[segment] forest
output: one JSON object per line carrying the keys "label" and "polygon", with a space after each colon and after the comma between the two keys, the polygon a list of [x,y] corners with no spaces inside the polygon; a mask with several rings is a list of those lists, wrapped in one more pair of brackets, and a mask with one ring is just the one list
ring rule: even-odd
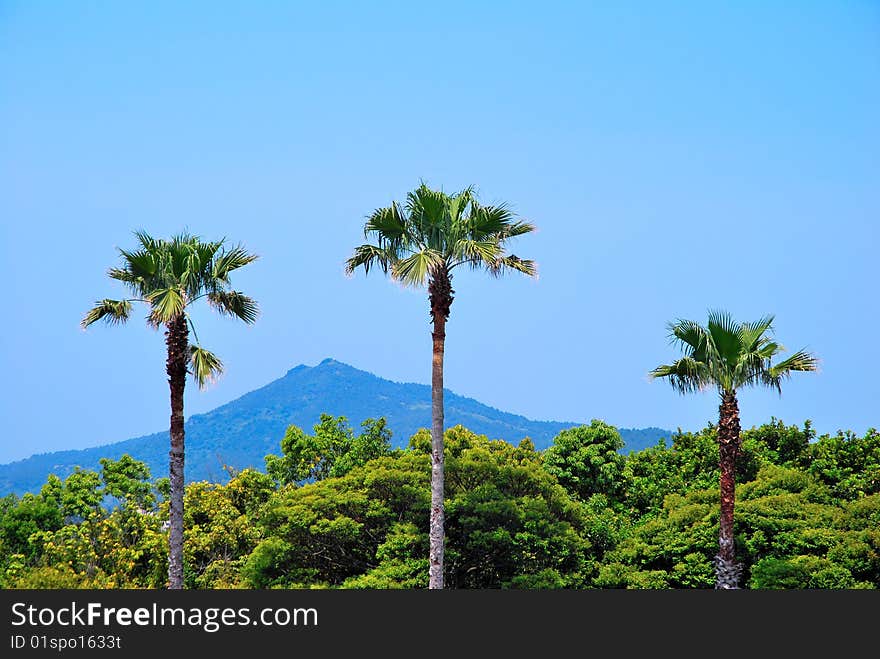
{"label": "forest", "polygon": [[[616,428],[595,419],[591,424],[562,430],[547,449],[539,452],[528,438],[517,443],[480,436],[459,425],[445,430],[445,587],[507,589],[670,589],[714,587],[719,524],[719,427],[710,424],[699,432],[676,432],[669,442],[624,455]],[[229,471],[226,483],[190,482],[185,488],[183,573],[185,588],[428,588],[431,437],[427,429],[412,435],[406,448],[391,449],[391,431],[381,417],[353,429],[345,418],[324,415],[311,430],[289,426],[275,454],[266,456],[264,470]],[[775,419],[742,432],[736,477],[735,544],[737,561],[743,566],[742,587],[754,589],[871,589],[880,587],[880,433],[871,428],[863,437],[849,431],[817,437],[808,420],[801,427]],[[168,576],[169,478],[154,478],[144,464],[125,456],[118,460],[101,460],[101,471],[78,470],[63,480],[51,475],[38,493],[0,498],[0,588],[166,588]]]}

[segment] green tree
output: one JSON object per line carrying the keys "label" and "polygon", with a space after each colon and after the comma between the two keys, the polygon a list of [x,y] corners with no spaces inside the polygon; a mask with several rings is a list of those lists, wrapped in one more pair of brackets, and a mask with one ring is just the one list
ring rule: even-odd
{"label": "green tree", "polygon": [[793,466],[803,461],[811,442],[815,437],[815,432],[809,419],[804,424],[803,430],[797,426],[787,426],[780,420],[773,417],[770,422],[743,432],[743,442],[752,441],[758,444],[767,460],[775,464],[783,466]]}
{"label": "green tree", "polygon": [[831,488],[835,495],[847,499],[855,499],[863,496],[880,493],[880,432],[870,427],[863,438],[850,431],[839,431],[834,435],[824,435],[808,447],[800,461],[809,473],[816,475]]}
{"label": "green tree", "polygon": [[544,453],[545,469],[556,477],[567,490],[584,501],[594,494],[601,493],[613,497],[620,495],[623,489],[622,477],[625,465],[625,459],[618,451],[624,447],[623,439],[615,428],[598,420],[593,420],[590,426],[579,426],[563,430],[554,439],[553,443]]}
{"label": "green tree", "polygon": [[367,419],[362,422],[362,433],[356,436],[344,416],[334,417],[328,414],[321,414],[319,423],[313,427],[314,435],[309,435],[296,425],[289,425],[281,442],[282,456],[270,455],[265,456],[266,472],[280,485],[318,481],[328,477],[343,476],[356,466],[360,466],[372,459],[386,455],[390,452],[391,431],[387,427],[385,419]]}
{"label": "green tree", "polygon": [[[129,320],[135,301],[148,305],[147,323],[155,329],[164,326],[167,352],[166,369],[169,380],[171,410],[170,427],[170,518],[168,575],[170,589],[183,588],[184,425],[184,391],[187,372],[191,372],[201,388],[222,372],[222,363],[215,355],[201,346],[189,315],[190,307],[203,298],[219,313],[253,323],[259,314],[255,300],[231,288],[229,276],[233,271],[254,261],[257,257],[239,246],[227,248],[224,241],[204,241],[185,232],[168,240],[154,238],[143,232],[136,232],[139,247],[131,251],[119,249],[122,260],[121,267],[110,268],[108,276],[121,282],[134,294],[132,299],[100,299],[81,321],[84,328],[100,320],[115,325]],[[191,329],[196,344],[188,342]]]}
{"label": "green tree", "polygon": [[143,509],[149,509],[153,504],[155,500],[152,490],[150,470],[146,463],[134,459],[129,454],[125,454],[117,460],[102,458],[98,461],[102,465],[101,478],[104,484],[103,492],[104,496],[111,496],[121,503],[130,503]]}
{"label": "green tree", "polygon": [[534,262],[506,253],[509,239],[534,231],[534,225],[517,219],[506,205],[482,206],[476,199],[472,187],[453,195],[430,189],[423,184],[408,194],[405,204],[393,202],[391,206],[378,209],[369,216],[364,229],[365,237],[376,241],[356,248],[345,266],[349,275],[361,266],[367,274],[373,265],[403,284],[428,288],[433,346],[431,391],[432,395],[432,454],[431,475],[432,499],[430,517],[429,578],[430,588],[443,588],[444,518],[444,459],[443,440],[444,426],[443,377],[446,325],[453,300],[452,271],[460,266],[486,270],[496,277],[513,270],[532,276],[536,273]]}
{"label": "green tree", "polygon": [[64,480],[60,493],[60,502],[67,521],[79,521],[88,518],[92,512],[98,509],[104,496],[100,490],[101,481],[100,475],[92,470],[85,470],[78,467]]}
{"label": "green tree", "polygon": [[737,323],[727,312],[711,311],[706,328],[691,320],[679,320],[669,325],[670,337],[683,351],[683,356],[673,363],[659,366],[649,373],[654,378],[666,378],[680,394],[716,388],[721,398],[718,432],[720,487],[719,552],[716,558],[716,588],[725,589],[737,588],[742,570],[735,560],[734,530],[735,478],[736,462],[741,443],[737,391],[743,387],[761,385],[776,389],[781,394],[781,382],[795,371],[815,371],[818,360],[804,349],[773,365],[771,360],[785,349],[767,335],[772,332],[773,315],[751,323]]}
{"label": "green tree", "polygon": [[0,499],[0,567],[7,568],[11,557],[17,555],[26,563],[35,563],[40,557],[40,547],[33,542],[35,533],[42,531],[54,531],[62,527],[64,522],[59,500],[45,489],[38,494],[26,493],[20,498],[11,494]]}
{"label": "green tree", "polygon": [[260,539],[261,528],[254,522],[257,512],[275,490],[273,480],[265,474],[245,468],[225,485],[203,482],[192,483],[187,486],[186,497],[186,579],[188,587],[205,588],[238,587],[240,564],[252,551]]}

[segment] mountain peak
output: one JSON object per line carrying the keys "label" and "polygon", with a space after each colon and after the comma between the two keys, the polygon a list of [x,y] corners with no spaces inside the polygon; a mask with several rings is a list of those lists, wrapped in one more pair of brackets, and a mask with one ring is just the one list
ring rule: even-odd
{"label": "mountain peak", "polygon": [[305,364],[300,364],[288,370],[286,374],[289,375],[302,372],[329,366],[340,366],[350,368],[354,368],[331,357],[326,357],[314,366],[309,366]]}

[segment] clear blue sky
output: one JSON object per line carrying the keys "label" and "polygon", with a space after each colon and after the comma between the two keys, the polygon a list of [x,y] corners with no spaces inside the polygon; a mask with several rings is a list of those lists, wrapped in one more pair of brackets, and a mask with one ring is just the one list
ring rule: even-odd
{"label": "clear blue sky", "polygon": [[262,255],[233,282],[261,302],[262,316],[253,328],[197,313],[201,341],[224,358],[228,373],[206,393],[188,387],[187,414],[206,411],[283,375],[290,367],[331,357],[396,381],[430,382],[430,339],[426,296],[374,276],[345,278],[342,263],[362,237],[364,215],[403,196],[421,180],[450,192],[475,183],[484,202],[507,201],[540,230],[515,244],[517,254],[538,260],[538,281],[457,275],[447,345],[446,384],[456,392],[531,418],[696,429],[717,418],[716,394],[682,397],[645,374],[676,355],[667,342],[665,323],[679,316],[704,321],[707,308],[723,307],[744,321],[775,312],[778,338],[791,349],[807,347],[822,357],[822,372],[794,376],[780,397],[767,389],[741,395],[745,427],[777,417],[794,424],[810,418],[821,432],[879,427],[877,254],[880,239],[880,4],[869,0],[813,2],[503,2],[432,3],[39,2],[0,0],[0,276],[4,282],[0,462],[51,450],[97,445],[167,428],[168,400],[162,336],[139,323],[80,331],[79,320],[95,299],[122,293],[105,274],[139,227],[163,237],[185,228],[210,239],[226,235]]}

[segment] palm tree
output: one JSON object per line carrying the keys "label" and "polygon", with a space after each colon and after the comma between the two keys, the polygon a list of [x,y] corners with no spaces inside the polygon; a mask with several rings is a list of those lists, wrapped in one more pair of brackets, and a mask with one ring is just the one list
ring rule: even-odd
{"label": "palm tree", "polygon": [[446,326],[453,300],[452,271],[460,266],[486,270],[495,277],[512,270],[534,277],[536,270],[534,262],[507,253],[506,244],[510,239],[533,231],[535,227],[526,221],[518,221],[506,205],[484,206],[478,203],[472,186],[454,195],[429,189],[424,183],[408,194],[405,204],[393,202],[391,206],[375,210],[367,220],[364,230],[366,239],[374,238],[375,242],[359,246],[345,264],[348,275],[361,266],[367,274],[373,265],[404,285],[421,286],[427,284],[433,329],[432,390],[432,447],[431,502],[429,542],[429,589],[443,589],[444,523],[444,462],[443,433],[444,429],[443,374]]}
{"label": "palm tree", "polygon": [[761,385],[776,389],[781,396],[781,382],[796,371],[816,371],[818,359],[802,349],[774,365],[770,361],[786,349],[768,336],[773,330],[772,314],[752,323],[736,323],[727,312],[710,310],[706,328],[693,321],[680,319],[669,325],[671,341],[682,349],[683,356],[671,364],[659,366],[649,373],[652,378],[667,378],[674,388],[683,394],[715,387],[721,398],[717,436],[719,448],[720,492],[719,551],[715,559],[717,589],[737,589],[743,567],[735,562],[734,530],[735,468],[740,445],[740,426],[737,390],[743,387]]}
{"label": "palm tree", "polygon": [[[112,325],[128,321],[135,301],[148,305],[147,323],[155,329],[164,326],[167,351],[166,370],[169,380],[171,409],[170,426],[170,478],[169,589],[183,588],[184,415],[184,391],[187,372],[192,373],[200,388],[222,374],[223,365],[215,355],[202,347],[188,313],[189,307],[202,298],[221,314],[236,317],[249,324],[257,320],[258,308],[254,300],[230,288],[230,272],[254,261],[257,257],[238,246],[226,248],[225,241],[205,242],[198,237],[184,233],[167,240],[154,238],[143,232],[135,232],[139,245],[134,251],[118,250],[122,258],[122,266],[108,270],[109,277],[122,282],[135,297],[120,300],[102,299],[86,314],[81,323],[84,328],[100,320]],[[196,345],[189,344],[190,329]]]}

